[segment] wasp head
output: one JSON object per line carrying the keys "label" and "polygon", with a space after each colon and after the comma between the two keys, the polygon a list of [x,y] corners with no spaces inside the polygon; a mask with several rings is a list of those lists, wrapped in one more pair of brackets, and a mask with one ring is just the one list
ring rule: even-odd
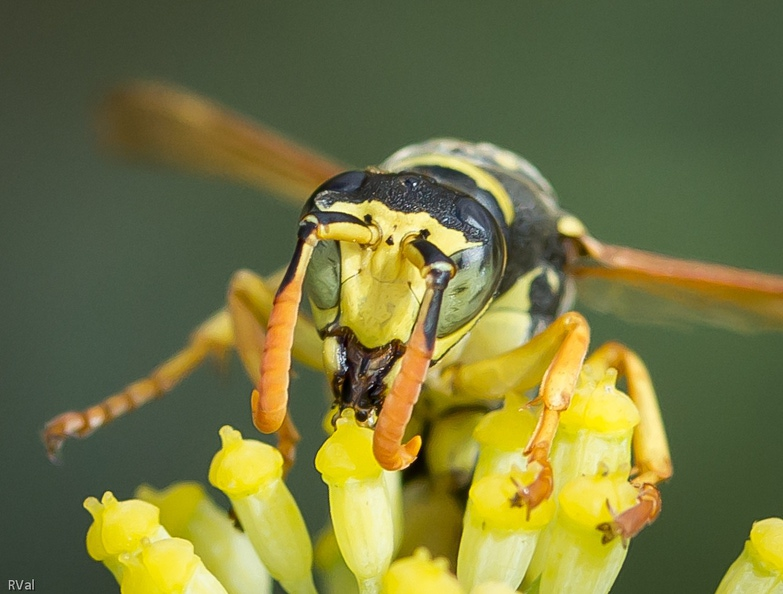
{"label": "wasp head", "polygon": [[[398,400],[406,412],[394,422],[404,428],[429,366],[464,337],[489,304],[499,284],[505,263],[505,244],[497,222],[484,207],[468,195],[415,172],[387,173],[372,171],[350,171],[325,182],[312,196],[303,209],[297,250],[276,299],[265,354],[265,365],[272,340],[275,312],[291,301],[286,292],[301,294],[302,285],[308,295],[316,327],[324,340],[324,363],[338,410],[353,408],[358,422],[372,427],[382,419],[381,410]],[[292,326],[293,320],[278,325]]]}

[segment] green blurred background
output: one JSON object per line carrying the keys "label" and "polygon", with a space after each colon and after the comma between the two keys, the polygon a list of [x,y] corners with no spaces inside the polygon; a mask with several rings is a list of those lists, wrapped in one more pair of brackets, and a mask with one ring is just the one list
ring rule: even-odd
{"label": "green blurred background", "polygon": [[[249,386],[235,361],[226,375],[202,369],[173,393],[84,442],[68,444],[61,468],[48,463],[37,435],[46,420],[64,409],[86,406],[145,373],[177,349],[198,322],[221,305],[229,274],[241,266],[267,273],[285,262],[292,250],[296,213],[247,188],[114,162],[93,149],[90,112],[108,87],[132,77],[156,78],[191,87],[352,164],[373,164],[407,143],[441,135],[491,141],[527,156],[554,183],[565,205],[604,241],[782,273],[783,167],[783,8],[780,3],[532,3],[345,3],[332,8],[275,3],[48,2],[4,3],[0,11],[0,300],[0,590],[12,579],[36,579],[37,592],[117,592],[109,573],[87,558],[83,543],[90,516],[80,508],[83,498],[110,489],[125,499],[140,481],[162,486],[179,479],[205,479],[220,424],[231,423],[253,437],[248,404]],[[663,488],[664,510],[658,522],[634,541],[615,592],[712,592],[757,519],[783,513],[783,409],[780,335],[738,336],[715,330],[634,326],[589,312],[596,344],[614,337],[634,347],[646,359],[656,381],[675,459],[675,478]],[[326,521],[326,492],[310,463],[322,437],[318,425],[324,406],[318,377],[305,371],[293,387],[293,407],[305,437],[290,482],[313,532]]]}

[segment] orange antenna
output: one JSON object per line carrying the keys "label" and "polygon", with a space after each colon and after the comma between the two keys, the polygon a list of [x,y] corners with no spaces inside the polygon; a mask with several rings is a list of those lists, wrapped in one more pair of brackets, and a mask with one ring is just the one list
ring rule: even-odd
{"label": "orange antenna", "polygon": [[349,241],[366,244],[376,243],[380,236],[379,230],[350,215],[342,213],[318,212],[307,214],[300,222],[299,236],[294,254],[276,295],[270,315],[260,368],[260,379],[258,387],[252,392],[251,404],[254,424],[262,433],[272,433],[279,429],[286,415],[291,363],[291,351],[306,270],[314,249],[319,240]]}
{"label": "orange antenna", "polygon": [[388,470],[400,470],[409,466],[416,458],[421,446],[421,437],[417,435],[403,445],[402,440],[414,406],[417,401],[432,358],[443,292],[455,271],[454,263],[433,244],[424,239],[418,238],[408,243],[404,248],[404,254],[412,263],[421,269],[427,285],[418,316],[401,361],[400,369],[384,402],[375,429],[373,443],[374,455],[381,466]]}

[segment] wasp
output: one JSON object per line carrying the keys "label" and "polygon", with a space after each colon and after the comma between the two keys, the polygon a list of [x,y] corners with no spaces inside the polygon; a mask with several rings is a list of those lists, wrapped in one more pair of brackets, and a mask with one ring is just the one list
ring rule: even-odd
{"label": "wasp", "polygon": [[[576,287],[588,287],[603,309],[612,307],[621,295],[643,292],[676,305],[696,320],[739,330],[783,330],[783,277],[668,257],[604,243],[591,236],[580,221],[560,208],[552,185],[524,158],[490,144],[438,139],[402,148],[378,166],[354,171],[193,94],[156,83],[139,83],[112,94],[103,113],[102,133],[109,146],[125,154],[223,176],[277,193],[303,206],[293,257],[286,269],[265,279],[247,270],[233,274],[225,307],[201,325],[185,348],[141,380],[85,411],[63,413],[45,425],[44,440],[53,457],[68,437],[80,437],[168,391],[211,354],[235,349],[255,387],[251,400],[254,423],[262,433],[276,433],[290,462],[298,436],[287,407],[292,357],[326,374],[337,414],[352,408],[356,422],[374,429],[373,451],[380,465],[389,470],[407,469],[420,454],[422,438],[405,434],[414,414],[431,424],[461,407],[494,408],[509,394],[526,393],[537,387],[541,413],[525,454],[542,469],[530,485],[519,485],[518,504],[533,507],[551,495],[553,480],[548,458],[561,411],[566,409],[584,364],[598,370],[617,368],[642,416],[634,438],[635,482],[640,488],[640,506],[628,518],[627,537],[656,517],[660,502],[656,486],[673,472],[656,393],[644,363],[634,351],[614,341],[589,352],[590,328],[584,316],[572,309]],[[304,293],[308,297],[311,316],[299,312]]]}

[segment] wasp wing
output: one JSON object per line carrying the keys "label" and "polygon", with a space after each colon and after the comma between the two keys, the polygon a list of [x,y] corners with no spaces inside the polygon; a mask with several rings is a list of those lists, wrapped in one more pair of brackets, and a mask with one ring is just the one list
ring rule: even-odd
{"label": "wasp wing", "polygon": [[121,87],[109,94],[99,112],[98,133],[102,144],[123,156],[170,165],[206,174],[218,176],[271,191],[292,203],[301,206],[310,194],[324,181],[348,168],[295,143],[276,132],[244,118],[209,100],[182,89],[154,82],[138,82]]}
{"label": "wasp wing", "polygon": [[744,332],[783,331],[783,277],[725,266],[668,257],[636,249],[605,244],[589,236],[574,238],[576,245],[569,260],[568,272],[576,280],[578,297],[588,306],[599,311],[612,313],[633,321],[672,323],[693,322]]}

